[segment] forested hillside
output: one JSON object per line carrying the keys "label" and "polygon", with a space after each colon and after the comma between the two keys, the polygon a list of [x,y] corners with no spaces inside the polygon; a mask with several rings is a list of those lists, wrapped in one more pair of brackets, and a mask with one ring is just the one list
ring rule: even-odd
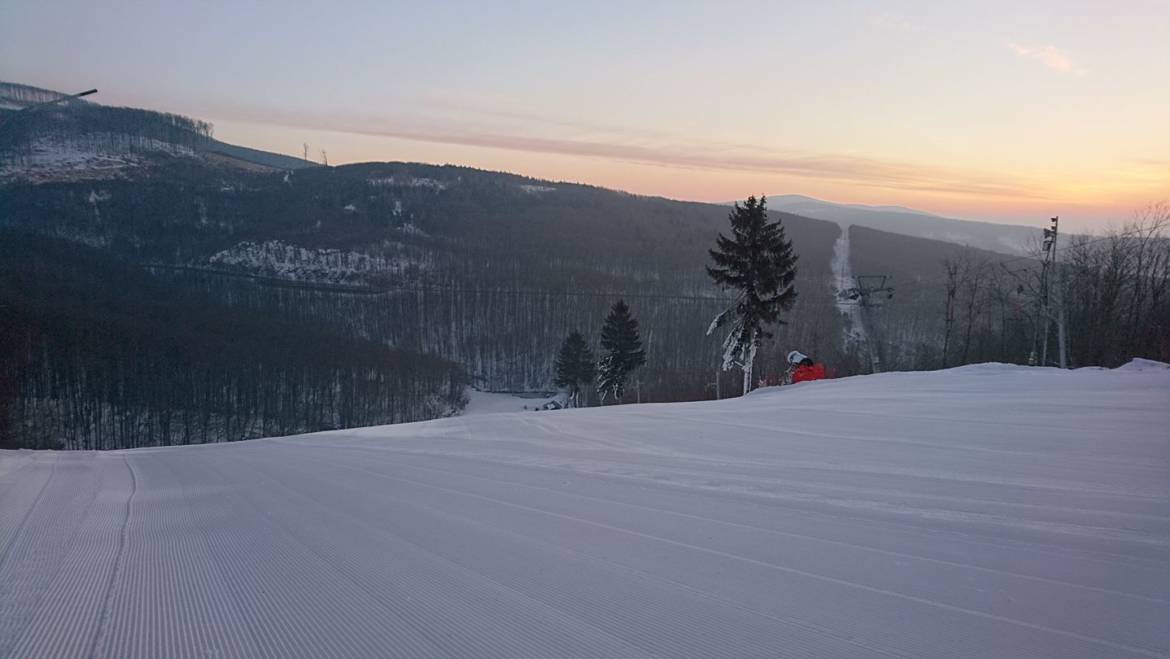
{"label": "forested hillside", "polygon": [[[1040,239],[1040,229],[1036,227],[954,219],[899,207],[838,204],[799,195],[780,195],[770,198],[773,209],[837,222],[845,226],[857,226],[909,236],[958,244],[974,248],[1017,255],[1022,255]],[[1044,217],[1039,217],[1037,224],[1042,223]]]}
{"label": "forested hillside", "polygon": [[195,290],[164,285],[142,270],[113,259],[99,249],[0,228],[0,370],[0,447],[101,449],[195,443],[434,418],[462,404],[463,371],[450,361],[337,334],[320,322],[294,323],[229,307]]}
{"label": "forested hillside", "polygon": [[[550,183],[464,168],[403,164],[363,165],[261,174],[205,166],[199,161],[178,160],[154,167],[147,179],[8,185],[0,204],[7,225],[97,246],[129,263],[144,265],[172,286],[197,288],[226,303],[299,321],[321,320],[351,335],[445,356],[464,364],[476,381],[492,389],[548,388],[555,349],[573,328],[595,337],[605,310],[618,298],[626,298],[644,328],[651,361],[643,374],[642,393],[652,400],[703,396],[714,376],[718,341],[703,336],[707,324],[726,299],[712,287],[702,268],[716,233],[726,229],[726,208],[639,197],[586,186]],[[839,330],[828,281],[830,253],[840,230],[834,224],[784,215],[786,227],[800,254],[799,300],[780,341],[826,351],[836,345]]]}
{"label": "forested hillside", "polygon": [[[708,323],[730,303],[703,270],[718,233],[728,231],[728,207],[637,196],[596,187],[465,168],[407,163],[373,163],[328,167],[213,141],[211,125],[186,118],[74,101],[27,118],[13,114],[14,103],[52,98],[52,91],[0,85],[7,130],[0,151],[0,229],[5,232],[4,290],[6,370],[0,396],[24,444],[105,447],[218,440],[430,417],[458,407],[462,381],[495,391],[551,391],[556,351],[567,334],[578,330],[595,350],[604,316],[614,302],[625,299],[640,328],[647,361],[628,386],[627,400],[664,401],[704,399],[738,390],[738,373],[719,374],[721,336],[706,336]],[[1025,363],[1039,340],[1035,261],[852,226],[844,237],[838,224],[774,211],[798,254],[795,304],[755,365],[761,380],[774,380],[787,350],[801,349],[843,376],[873,369],[872,350],[886,369],[921,369],[984,360]],[[1148,256],[1134,269],[1107,274],[1091,249],[1077,273],[1087,282],[1120,276],[1129,303],[1123,325],[1081,324],[1116,334],[1128,346],[1105,355],[1077,334],[1077,362],[1156,354],[1165,341],[1164,265]],[[836,294],[851,285],[852,275],[888,275],[895,295],[858,313]],[[843,314],[866,327],[847,340]],[[1111,288],[1101,285],[1090,301],[1101,308]]]}
{"label": "forested hillside", "polygon": [[[954,303],[952,331],[957,333],[957,345],[948,349],[950,365],[980,361],[1026,363],[1032,344],[1033,306],[1027,296],[1019,294],[1000,264],[1012,258],[1011,265],[1016,268],[1037,262],[999,253],[965,247],[951,243],[885,232],[854,225],[849,227],[854,273],[861,275],[888,275],[895,294],[868,314],[873,343],[882,351],[883,362],[889,370],[916,370],[944,367],[943,350],[948,318],[946,261],[986,264],[979,283],[959,285]],[[971,330],[970,342],[963,341],[969,323]]]}
{"label": "forested hillside", "polygon": [[[1128,223],[1115,227],[1104,235],[1067,237],[1059,250],[1059,272],[1044,269],[1040,256],[1013,256],[853,226],[849,229],[855,275],[889,275],[895,295],[867,313],[872,340],[890,369],[930,369],[976,362],[1058,364],[1057,302],[1064,298],[1069,366],[1117,367],[1136,357],[1170,361],[1170,206],[1155,204],[1139,210]],[[1043,308],[1045,278],[1048,282],[1048,313]]]}
{"label": "forested hillside", "polygon": [[[220,325],[182,323],[190,346],[205,345],[205,334],[231,335],[226,326],[248,318],[246,347],[278,328],[314,328],[317,338],[225,353],[225,359],[204,386],[219,389],[200,403],[200,412],[214,416],[238,404],[230,379],[263,373],[265,355],[281,353],[312,363],[332,340],[348,355],[367,343],[396,350],[394,360],[416,359],[423,376],[409,370],[412,392],[438,392],[444,404],[457,402],[444,387],[462,377],[491,390],[549,390],[557,347],[569,331],[581,331],[595,347],[605,313],[617,299],[625,299],[639,323],[648,360],[628,388],[630,400],[676,400],[715,397],[720,337],[706,337],[706,326],[728,302],[702,270],[717,232],[726,230],[726,207],[641,197],[598,188],[449,166],[394,163],[291,169],[247,165],[195,148],[141,152],[135,111],[103,108],[130,137],[95,141],[101,161],[71,159],[64,169],[26,160],[27,144],[18,144],[0,158],[0,226],[13,233],[58,240],[28,244],[28,259],[6,263],[9,277],[23,277],[28,269],[48,269],[64,243],[86,246],[88,257],[122,269],[115,281],[134,273],[137,283],[115,297],[96,295],[75,315],[157,316],[150,305],[165,299],[171,311],[211,305]],[[840,318],[832,302],[829,262],[839,230],[835,224],[785,215],[785,226],[799,253],[798,302],[756,369],[766,375],[780,370],[778,353],[796,347],[833,359],[840,347]],[[175,434],[150,426],[101,430],[107,440],[85,436],[96,412],[66,418],[57,389],[48,394],[27,365],[9,371],[8,401],[18,401],[19,418],[74,446],[117,446],[174,441],[210,441],[248,436],[293,429],[282,421],[224,419]],[[173,362],[114,351],[113,331],[103,339],[109,363],[142,362],[144,368],[120,374],[119,390],[150,389],[160,396],[187,396],[186,365],[218,351],[190,348]],[[72,103],[24,126],[28,142],[59,134],[80,143],[90,139],[83,127],[96,105]],[[25,339],[11,334],[24,328],[14,320],[6,341],[25,357],[43,359],[46,373],[72,368],[65,347],[37,353]],[[377,410],[360,414],[332,410],[301,420],[295,431],[377,422]],[[422,393],[385,421],[438,414],[440,406]],[[74,345],[95,340],[81,322],[55,325]],[[75,298],[84,299],[85,276],[75,273],[68,281]],[[203,125],[191,121],[194,141],[202,138]],[[729,392],[738,375],[725,374],[723,386]],[[458,364],[464,373],[453,376],[448,363]],[[107,405],[108,395],[84,394]],[[262,410],[255,418],[284,417]],[[12,278],[10,292],[23,290]]]}

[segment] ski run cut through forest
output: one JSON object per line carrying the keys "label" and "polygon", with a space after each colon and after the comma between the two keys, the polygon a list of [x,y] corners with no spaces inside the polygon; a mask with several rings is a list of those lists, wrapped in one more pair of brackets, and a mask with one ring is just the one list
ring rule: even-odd
{"label": "ski run cut through forest", "polygon": [[225,444],[99,452],[5,451],[0,459],[0,657],[734,657],[1146,657],[1170,655],[1170,370],[1162,363],[1136,361],[1117,369],[1064,370],[985,364],[934,372],[890,373],[761,389],[741,399],[541,412],[519,411]]}

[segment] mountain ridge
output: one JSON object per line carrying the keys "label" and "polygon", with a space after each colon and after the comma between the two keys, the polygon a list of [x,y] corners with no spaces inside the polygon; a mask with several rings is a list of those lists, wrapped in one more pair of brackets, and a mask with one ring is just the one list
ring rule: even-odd
{"label": "mountain ridge", "polygon": [[916,237],[945,241],[980,249],[1005,252],[1015,255],[1025,255],[1034,245],[1041,232],[1037,229],[1023,226],[950,218],[919,210],[895,206],[874,206],[862,204],[846,204],[826,201],[803,195],[788,195],[768,196],[769,207],[805,216],[837,222],[843,227],[855,225]]}
{"label": "mountain ridge", "polygon": [[[451,165],[393,162],[299,167],[301,161],[241,147],[237,157],[212,152],[211,124],[181,116],[70,103],[27,121],[1,145],[6,175],[0,177],[0,230],[26,233],[87,246],[95,259],[148,272],[152,284],[180,299],[199,294],[225,318],[253,316],[268,319],[274,331],[310,324],[338,337],[337,344],[355,353],[370,343],[460,365],[471,382],[486,390],[548,390],[558,345],[569,332],[578,331],[595,342],[608,307],[625,296],[641,326],[648,359],[635,389],[642,401],[698,400],[730,391],[736,375],[717,371],[722,337],[704,334],[713,316],[727,308],[727,295],[712,284],[703,267],[717,235],[728,230],[726,206],[627,193],[596,186]],[[865,347],[848,341],[832,261],[845,234],[838,223],[770,207],[799,254],[796,303],[760,354],[756,369],[766,379],[778,377],[786,350],[798,349],[832,365],[840,376],[866,371]],[[861,275],[897,266],[902,250],[917,251],[914,269],[898,269],[898,292],[881,316],[866,320],[872,329],[912,347],[883,357],[890,367],[929,368],[936,364],[942,324],[941,262],[962,247],[889,234],[859,270],[857,246],[847,255]],[[35,177],[21,175],[43,141],[107,159],[108,167],[87,169],[86,160],[54,159],[51,147]],[[397,385],[405,392],[441,391],[441,365]],[[429,408],[424,397],[403,397],[413,407],[392,412],[402,419]],[[1014,348],[992,346],[1001,361],[1022,358]],[[324,422],[314,421],[298,430],[324,429]],[[30,358],[57,358],[42,350]]]}
{"label": "mountain ridge", "polygon": [[[770,209],[837,223],[844,228],[854,224],[911,236],[945,241],[986,250],[1003,251],[1015,255],[1023,254],[1032,247],[1039,232],[1027,227],[951,218],[907,207],[829,202],[799,193],[768,196]],[[191,150],[228,166],[256,168],[267,171],[292,171],[325,166],[294,157],[221,141],[211,136],[209,131],[205,138],[191,142]],[[63,93],[16,83],[0,82],[0,102],[10,109],[13,103],[21,99],[43,102],[54,97],[66,97]],[[673,199],[657,195],[643,195],[567,181],[552,181],[500,171],[495,173],[524,178],[531,181],[534,194],[551,185],[581,185],[642,198],[661,199],[679,203],[705,203]],[[134,162],[107,161],[94,168],[107,178],[114,171],[139,164]],[[50,160],[51,165],[29,174],[42,180],[52,180],[54,167],[60,167],[62,159]],[[11,165],[0,161],[0,181],[21,176]],[[79,98],[67,102],[79,107],[119,109]],[[82,166],[96,159],[94,154],[77,158]],[[75,167],[67,176],[77,177],[82,175]],[[147,151],[159,151],[156,145],[148,145]],[[344,166],[379,164],[373,163],[350,163]],[[183,150],[169,155],[187,155]],[[382,164],[426,164],[386,162]]]}

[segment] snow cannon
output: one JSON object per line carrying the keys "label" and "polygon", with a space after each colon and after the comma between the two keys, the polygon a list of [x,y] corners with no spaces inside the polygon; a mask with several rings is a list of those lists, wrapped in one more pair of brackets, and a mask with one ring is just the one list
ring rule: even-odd
{"label": "snow cannon", "polygon": [[811,365],[802,365],[795,368],[792,373],[791,382],[795,384],[801,382],[825,379],[828,378],[824,364],[819,363],[815,363]]}

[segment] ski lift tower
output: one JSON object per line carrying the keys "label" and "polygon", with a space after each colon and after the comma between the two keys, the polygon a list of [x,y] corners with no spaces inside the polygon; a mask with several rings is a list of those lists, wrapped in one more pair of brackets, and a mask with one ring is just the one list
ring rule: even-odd
{"label": "ski lift tower", "polygon": [[873,316],[874,310],[893,298],[894,290],[889,284],[891,277],[887,275],[859,275],[854,277],[855,287],[839,292],[839,299],[852,301],[860,306],[862,318],[866,329],[866,335],[873,373],[881,373],[882,363],[881,355],[883,343]]}

